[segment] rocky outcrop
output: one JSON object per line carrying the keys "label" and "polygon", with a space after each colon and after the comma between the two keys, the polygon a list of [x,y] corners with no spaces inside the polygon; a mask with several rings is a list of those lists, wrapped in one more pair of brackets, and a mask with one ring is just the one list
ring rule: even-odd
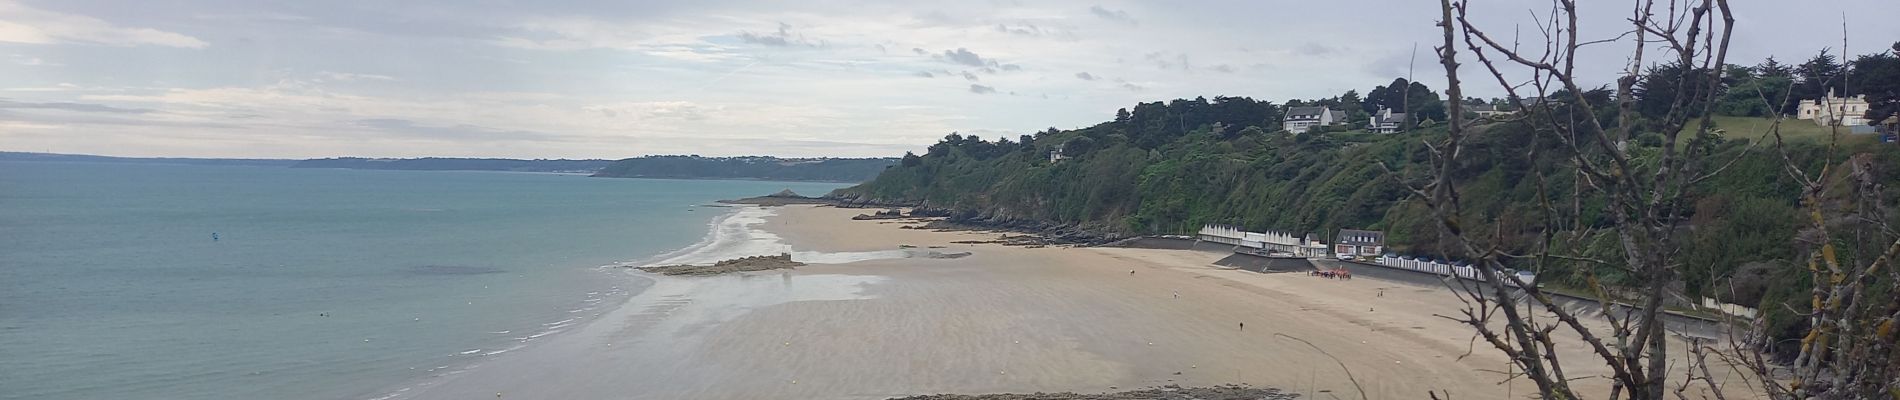
{"label": "rocky outcrop", "polygon": [[927,216],[944,218],[926,225],[923,229],[966,230],[986,230],[1024,233],[1038,237],[1044,244],[1071,244],[1091,246],[1101,245],[1120,240],[1130,236],[1121,232],[1078,225],[1059,223],[1037,219],[1011,217],[1006,214],[973,210],[951,210],[920,206],[912,209],[912,216]]}
{"label": "rocky outcrop", "polygon": [[902,210],[893,208],[876,212],[872,214],[861,214],[853,217],[852,220],[887,220],[908,218]]}
{"label": "rocky outcrop", "polygon": [[887,208],[910,207],[908,217],[925,218],[944,218],[926,225],[924,229],[969,230],[996,230],[1031,234],[1041,237],[1050,244],[1102,245],[1132,236],[1128,233],[1113,229],[1053,222],[1041,219],[1022,217],[1009,210],[954,209],[939,207],[926,203],[870,198],[857,195],[834,192],[822,198],[839,207],[870,207]]}
{"label": "rocky outcrop", "polygon": [[784,189],[774,194],[733,200],[720,200],[719,203],[732,204],[739,204],[769,206],[779,206],[797,204],[830,204],[834,201],[823,198],[808,197],[800,195],[788,189]]}
{"label": "rocky outcrop", "polygon": [[711,265],[676,265],[636,268],[642,271],[673,276],[704,276],[738,272],[758,271],[778,269],[788,269],[806,265],[805,263],[793,261],[791,255],[787,254],[745,257],[721,261],[715,263]]}

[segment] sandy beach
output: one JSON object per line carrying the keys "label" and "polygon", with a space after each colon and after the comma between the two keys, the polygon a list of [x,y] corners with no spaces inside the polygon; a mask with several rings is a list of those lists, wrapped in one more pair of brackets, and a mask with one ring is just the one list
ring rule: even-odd
{"label": "sandy beach", "polygon": [[[404,392],[396,397],[428,399],[521,398],[729,399],[764,398],[873,399],[934,393],[1107,392],[1159,385],[1203,386],[1234,383],[1276,388],[1320,399],[1360,397],[1354,379],[1370,399],[1425,399],[1427,390],[1448,391],[1458,399],[1524,398],[1536,390],[1527,382],[1505,380],[1506,361],[1494,350],[1473,341],[1470,329],[1433,314],[1454,314],[1461,303],[1446,290],[1371,279],[1327,280],[1296,273],[1264,274],[1212,266],[1223,254],[1197,251],[1109,248],[1028,248],[952,242],[995,239],[998,234],[900,229],[907,221],[852,221],[862,210],[786,205],[754,225],[797,254],[822,259],[824,254],[886,254],[905,245],[916,251],[971,252],[963,258],[888,258],[708,277],[655,277],[651,288],[577,329]],[[1591,359],[1577,346],[1570,377],[1591,377]],[[1587,393],[1607,393],[1607,379],[1586,378],[1575,385]]]}

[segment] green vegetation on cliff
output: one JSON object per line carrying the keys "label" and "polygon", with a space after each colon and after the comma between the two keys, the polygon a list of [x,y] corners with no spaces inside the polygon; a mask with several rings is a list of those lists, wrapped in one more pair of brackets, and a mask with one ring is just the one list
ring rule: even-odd
{"label": "green vegetation on cliff", "polygon": [[[945,210],[960,220],[1005,225],[1058,225],[1125,234],[1189,234],[1208,222],[1251,229],[1331,234],[1342,227],[1385,230],[1392,250],[1408,254],[1456,257],[1442,252],[1429,210],[1406,189],[1430,163],[1424,141],[1443,139],[1443,128],[1429,127],[1398,135],[1331,132],[1293,135],[1276,131],[1278,107],[1270,103],[1226,97],[1143,104],[1107,123],[994,140],[951,134],[921,155],[910,155],[874,180],[830,194],[845,201],[918,205]],[[1748,140],[1716,136],[1690,141],[1685,151],[1708,151],[1714,160],[1737,160],[1726,171],[1696,186],[1699,201],[1680,210],[1689,217],[1682,238],[1694,244],[1681,259],[1695,266],[1683,279],[1686,291],[1755,305],[1764,294],[1769,269],[1744,265],[1786,265],[1794,255],[1799,191],[1783,170],[1781,155],[1766,144],[1751,147]],[[1470,135],[1455,178],[1465,194],[1460,203],[1468,221],[1487,221],[1484,233],[1519,251],[1539,244],[1542,228],[1560,218],[1559,226],[1603,227],[1609,224],[1599,198],[1572,204],[1576,174],[1564,168],[1561,144],[1537,139],[1525,123],[1503,122],[1477,126]],[[1825,140],[1799,140],[1787,145],[1788,156],[1810,170],[1852,154],[1871,157],[1889,191],[1899,187],[1892,169],[1900,167],[1900,147],[1863,140],[1843,141],[1842,155],[1829,160]],[[1618,270],[1550,271],[1551,282],[1579,284],[1592,276],[1612,285],[1623,279]],[[1569,243],[1593,254],[1616,251],[1613,240]],[[1660,135],[1637,137],[1638,155],[1660,152]],[[1732,285],[1754,287],[1741,294],[1712,289]],[[1611,114],[1578,112],[1578,117],[1610,118]],[[1562,210],[1550,216],[1543,204]],[[1051,162],[1051,153],[1059,151],[1063,159]]]}

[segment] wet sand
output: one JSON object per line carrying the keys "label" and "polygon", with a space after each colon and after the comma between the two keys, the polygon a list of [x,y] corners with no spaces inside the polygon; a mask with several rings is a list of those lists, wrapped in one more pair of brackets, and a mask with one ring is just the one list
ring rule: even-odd
{"label": "wet sand", "polygon": [[[1353,377],[1372,399],[1424,398],[1426,390],[1448,390],[1458,399],[1523,398],[1535,389],[1523,381],[1505,383],[1506,361],[1494,350],[1471,342],[1471,330],[1433,314],[1454,314],[1460,303],[1445,290],[1370,279],[1326,280],[1295,273],[1263,274],[1211,266],[1225,254],[1176,250],[1028,248],[950,243],[994,238],[998,235],[901,229],[902,220],[852,221],[862,210],[787,205],[755,227],[770,231],[797,252],[873,252],[909,245],[924,249],[973,253],[968,257],[883,259],[709,277],[656,277],[653,287],[583,327],[397,396],[423,399],[524,398],[731,399],[754,398],[873,399],[937,393],[1111,392],[1157,385],[1207,386],[1234,383],[1273,387],[1317,398],[1358,398]],[[1588,376],[1586,354],[1576,345],[1572,377]],[[1608,393],[1606,380],[1590,378],[1576,384],[1588,393]]]}

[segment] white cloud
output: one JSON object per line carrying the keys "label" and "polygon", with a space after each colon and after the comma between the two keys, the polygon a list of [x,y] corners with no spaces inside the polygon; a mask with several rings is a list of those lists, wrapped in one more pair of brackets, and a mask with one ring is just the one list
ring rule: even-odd
{"label": "white cloud", "polygon": [[1105,8],[1099,5],[1094,5],[1089,8],[1090,12],[1098,17],[1108,20],[1132,25],[1136,24],[1136,20],[1123,10],[1113,10]]}
{"label": "white cloud", "polygon": [[[722,1],[559,2],[532,10],[450,0],[423,0],[370,9],[316,2],[289,8],[278,2],[231,2],[193,8],[210,0],[177,0],[141,13],[99,8],[132,8],[77,1],[57,6],[57,15],[0,0],[0,42],[47,43],[1,61],[8,100],[41,104],[82,103],[153,112],[55,116],[47,109],[10,109],[13,126],[59,127],[61,134],[32,135],[0,128],[0,145],[111,152],[137,148],[148,154],[251,156],[412,156],[615,157],[659,153],[881,156],[919,149],[951,131],[1012,136],[1045,128],[1085,126],[1111,118],[1115,109],[1146,101],[1227,95],[1275,101],[1331,96],[1350,89],[1364,91],[1406,74],[1413,38],[1434,35],[1432,4],[1384,0],[1379,14],[1342,13],[1330,2],[1280,3],[1230,0],[1181,6],[1080,0],[943,5],[896,2],[763,3],[756,0]],[[1520,10],[1546,0],[1498,0],[1471,10],[1499,33],[1530,24]],[[1742,29],[1731,58],[1751,62],[1772,51],[1786,60],[1814,52],[1809,43],[1774,45],[1747,40]],[[96,45],[201,47],[204,41],[155,30],[174,27],[221,40],[218,51],[177,54]],[[1845,0],[1850,8],[1896,10],[1888,0]],[[1428,57],[1420,54],[1418,80],[1438,88]],[[1595,20],[1618,21],[1626,10],[1598,5]],[[1258,24],[1261,15],[1307,15],[1270,24]],[[98,65],[116,52],[138,62]],[[1597,25],[1585,33],[1612,35],[1615,27]],[[1620,54],[1603,53],[1604,64],[1620,65]],[[1496,96],[1473,84],[1473,96]],[[1582,71],[1589,78],[1606,81],[1598,71]]]}
{"label": "white cloud", "polygon": [[15,64],[23,66],[42,67],[52,67],[65,66],[61,63],[48,61],[39,57],[30,56],[19,54],[13,54],[8,57]]}
{"label": "white cloud", "polygon": [[328,71],[323,71],[316,74],[321,78],[325,80],[346,82],[355,81],[395,81],[399,79],[387,75],[348,73]]}
{"label": "white cloud", "polygon": [[36,44],[69,43],[83,43],[122,46],[152,45],[188,48],[204,48],[209,44],[197,38],[182,34],[148,28],[120,27],[103,20],[87,16],[57,13],[34,8],[12,1],[0,0],[0,42]]}

